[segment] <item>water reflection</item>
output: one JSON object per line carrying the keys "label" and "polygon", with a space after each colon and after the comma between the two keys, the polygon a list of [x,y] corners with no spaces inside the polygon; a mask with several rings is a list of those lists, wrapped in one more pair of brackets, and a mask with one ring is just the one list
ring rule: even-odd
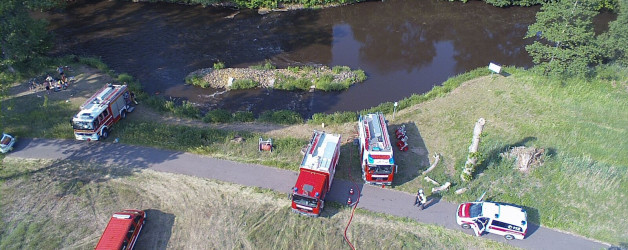
{"label": "water reflection", "polygon": [[[232,110],[251,110],[257,113],[269,109],[294,109],[307,116],[313,113],[363,109],[388,101],[395,101],[415,93],[422,93],[441,83],[449,77],[479,67],[486,66],[491,61],[509,65],[530,66],[531,62],[524,49],[526,42],[522,39],[538,8],[513,8],[501,9],[478,2],[464,3],[433,0],[418,1],[393,0],[384,2],[369,2],[337,8],[321,10],[308,10],[258,15],[255,11],[208,8],[160,3],[136,3],[112,1],[91,1],[70,8],[61,13],[46,13],[40,16],[51,21],[51,29],[58,33],[59,53],[66,52],[99,56],[116,71],[129,73],[139,78],[147,92],[170,96],[176,99],[187,99],[206,108],[226,108]],[[301,64],[344,65],[365,70],[370,79],[341,93],[299,93],[264,89],[226,92],[183,85],[185,75],[196,69],[210,67],[218,60],[231,67],[244,67],[262,62],[268,58],[281,67]]]}

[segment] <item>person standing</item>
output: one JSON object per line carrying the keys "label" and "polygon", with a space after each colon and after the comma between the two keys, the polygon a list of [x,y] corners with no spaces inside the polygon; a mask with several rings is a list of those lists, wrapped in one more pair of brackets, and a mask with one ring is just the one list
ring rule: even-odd
{"label": "person standing", "polygon": [[419,189],[417,194],[416,196],[415,203],[414,205],[419,207],[422,211],[423,210],[425,205],[427,201],[426,197],[423,191],[423,189]]}

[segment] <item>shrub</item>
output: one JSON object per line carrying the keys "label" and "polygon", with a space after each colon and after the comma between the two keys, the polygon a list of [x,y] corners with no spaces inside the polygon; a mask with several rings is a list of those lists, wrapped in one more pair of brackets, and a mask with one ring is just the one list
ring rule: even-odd
{"label": "shrub", "polygon": [[204,88],[205,88],[209,87],[209,82],[205,81],[200,75],[194,75],[186,77],[185,82],[192,85],[197,86]]}
{"label": "shrub", "polygon": [[353,71],[354,74],[356,74],[356,76],[354,80],[354,82],[362,82],[366,80],[367,78],[367,77],[364,71],[360,69],[358,70]]}
{"label": "shrub", "polygon": [[222,62],[219,61],[213,64],[213,69],[217,70],[222,69],[226,68],[225,67],[225,64]]}
{"label": "shrub", "polygon": [[250,111],[238,111],[234,113],[233,116],[232,120],[236,122],[251,122],[255,120],[255,118],[254,114]]}
{"label": "shrub", "polygon": [[229,111],[222,109],[215,109],[210,111],[202,118],[203,122],[208,123],[226,123],[231,121],[232,117],[231,113]]}
{"label": "shrub", "polygon": [[255,88],[259,86],[259,83],[254,81],[250,79],[239,79],[234,81],[230,87],[230,89],[234,90],[243,89],[248,89]]}
{"label": "shrub", "polygon": [[342,72],[348,71],[352,71],[351,70],[348,66],[335,66],[332,68],[332,72],[335,74],[338,74]]}
{"label": "shrub", "polygon": [[287,90],[291,91],[299,89],[302,90],[308,90],[312,84],[310,79],[304,78],[296,78],[291,76],[287,76],[282,74],[278,74],[278,79],[276,85],[275,83],[275,88],[278,89]]}
{"label": "shrub", "polygon": [[286,124],[286,125],[302,123],[303,121],[302,117],[297,113],[293,111],[289,110],[281,110],[277,111],[266,111],[262,113],[258,119],[259,121],[280,124]]}
{"label": "shrub", "polygon": [[276,65],[275,67],[270,60],[266,60],[263,64],[255,65],[248,67],[252,69],[263,70],[269,70],[276,69]]}
{"label": "shrub", "polygon": [[197,118],[199,117],[200,111],[191,103],[187,101],[183,101],[181,105],[176,105],[174,101],[165,101],[164,105],[163,106],[165,110],[170,112],[176,116],[180,117]]}
{"label": "shrub", "polygon": [[100,70],[100,71],[107,72],[109,71],[109,67],[103,62],[99,59],[94,57],[80,57],[79,59],[79,63],[84,64],[89,66],[94,67]]}
{"label": "shrub", "polygon": [[301,69],[297,66],[290,66],[286,69],[294,73],[298,73]]}

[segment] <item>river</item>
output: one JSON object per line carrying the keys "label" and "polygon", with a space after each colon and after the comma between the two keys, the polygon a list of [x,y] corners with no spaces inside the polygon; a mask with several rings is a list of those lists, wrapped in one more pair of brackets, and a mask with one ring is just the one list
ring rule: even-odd
{"label": "river", "polygon": [[[50,21],[50,28],[56,35],[56,54],[68,53],[101,57],[114,71],[128,73],[138,78],[147,92],[178,100],[189,100],[204,110],[219,108],[231,110],[249,110],[255,113],[271,109],[292,109],[308,117],[317,112],[356,111],[375,106],[380,103],[397,101],[414,93],[424,93],[452,76],[480,67],[486,67],[491,62],[528,68],[533,64],[524,47],[532,41],[522,40],[529,24],[533,23],[538,7],[525,8],[521,7],[499,8],[477,1],[465,3],[436,0],[388,0],[381,2],[368,2],[327,9],[278,12],[261,15],[255,11],[161,3],[139,3],[115,1],[85,1],[62,10],[36,14]],[[345,65],[355,69],[363,69],[369,77],[367,81],[355,85],[343,92],[292,92],[263,89],[224,92],[216,89],[204,89],[184,84],[184,77],[195,69],[211,67],[217,61],[224,62],[227,67],[243,67],[263,63],[266,59],[281,67],[308,64],[333,66]]]}

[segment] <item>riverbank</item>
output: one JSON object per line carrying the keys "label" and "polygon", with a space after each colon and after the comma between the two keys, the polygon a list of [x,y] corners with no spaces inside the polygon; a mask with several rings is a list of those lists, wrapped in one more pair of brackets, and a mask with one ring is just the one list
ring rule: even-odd
{"label": "riverbank", "polygon": [[[433,186],[419,174],[431,164],[431,154],[440,153],[442,162],[428,176],[441,183],[449,181],[453,184],[451,189],[439,195],[451,201],[474,200],[486,191],[491,200],[521,204],[527,208],[530,221],[554,228],[558,228],[612,243],[621,243],[626,237],[627,228],[613,222],[622,218],[628,211],[627,205],[623,201],[628,185],[628,165],[625,124],[628,124],[628,82],[622,74],[626,69],[615,69],[619,77],[589,81],[570,80],[563,84],[554,79],[538,76],[529,71],[507,68],[508,77],[500,75],[478,77],[463,83],[449,93],[436,90],[427,94],[432,98],[397,111],[394,119],[389,115],[389,132],[404,124],[408,132],[410,148],[408,152],[394,152],[399,169],[394,188],[413,194],[419,186],[429,191]],[[299,152],[313,129],[322,129],[320,125],[304,124],[293,126],[256,123],[206,124],[196,120],[173,117],[145,110],[141,99],[139,108],[117,127],[110,136],[123,142],[197,153],[230,160],[255,163],[295,170],[301,157]],[[78,110],[61,99],[49,100],[45,108],[42,100],[29,94],[5,99],[2,104],[7,132],[23,136],[71,138],[73,134],[66,121]],[[476,179],[468,183],[459,182],[459,168],[464,162],[473,124],[480,117],[486,118],[487,122],[480,147],[482,161],[476,173]],[[349,179],[349,170],[352,176],[361,176],[354,146],[349,141],[355,136],[354,121],[325,127],[325,131],[342,134],[348,141],[343,147],[337,177]],[[501,156],[513,146],[544,148],[547,153],[542,164],[523,174],[514,168],[514,161]],[[273,137],[277,146],[272,155],[255,150],[258,137]],[[90,84],[111,79],[86,74],[79,77],[79,84]],[[452,191],[462,187],[469,189],[464,195],[456,195]],[[232,142],[235,137],[243,138],[242,142]]]}

